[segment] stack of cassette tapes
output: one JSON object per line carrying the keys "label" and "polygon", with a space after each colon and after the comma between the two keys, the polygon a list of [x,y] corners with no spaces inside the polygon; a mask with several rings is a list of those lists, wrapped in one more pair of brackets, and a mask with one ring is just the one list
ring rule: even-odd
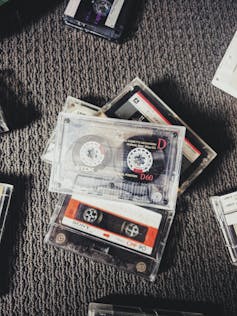
{"label": "stack of cassette tapes", "polygon": [[237,267],[237,191],[232,193],[221,196],[217,196],[211,197],[211,201],[217,220],[222,231],[225,242],[230,254],[231,262]]}
{"label": "stack of cassette tapes", "polygon": [[[63,112],[59,113],[57,125],[47,145],[42,157],[44,161],[51,163],[49,191],[60,193],[60,197],[53,214],[45,240],[49,244],[60,247],[137,274],[153,281],[156,276],[174,216],[178,189],[182,193],[215,156],[215,152],[189,128],[185,137],[186,125],[137,77],[115,100],[100,108],[68,96]],[[182,181],[179,189],[179,182],[182,163]]]}
{"label": "stack of cassette tapes", "polygon": [[8,184],[0,183],[0,245],[2,240],[5,228],[5,225],[7,217],[9,206],[13,189],[13,186]]}
{"label": "stack of cassette tapes", "polygon": [[132,307],[118,306],[106,304],[94,303],[90,303],[89,305],[89,309],[88,316],[142,316],[203,316],[203,314],[198,313],[186,312],[178,311],[174,311],[158,309],[144,309],[140,307]]}

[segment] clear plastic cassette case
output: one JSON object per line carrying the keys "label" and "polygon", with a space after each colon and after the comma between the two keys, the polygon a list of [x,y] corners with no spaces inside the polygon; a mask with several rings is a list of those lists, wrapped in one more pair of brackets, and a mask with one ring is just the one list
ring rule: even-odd
{"label": "clear plastic cassette case", "polygon": [[230,254],[232,263],[237,266],[237,192],[236,192],[221,196],[217,196],[211,197],[211,201],[216,217],[221,229],[228,249]]}
{"label": "clear plastic cassette case", "polygon": [[8,184],[0,183],[0,242],[1,244],[3,233],[4,233],[6,218],[7,218],[8,210],[10,202],[13,189],[13,186]]}
{"label": "clear plastic cassette case", "polygon": [[101,114],[105,115],[108,117],[122,119],[156,123],[166,125],[164,126],[178,125],[186,127],[186,135],[183,148],[183,156],[179,192],[180,193],[184,192],[197,177],[208,165],[211,161],[215,158],[216,154],[213,149],[204,142],[180,117],[172,110],[149,88],[139,78],[135,78],[132,82],[125,87],[116,98],[102,107]]}
{"label": "clear plastic cassette case", "polygon": [[203,316],[203,314],[197,313],[187,312],[158,309],[146,309],[139,307],[131,307],[111,305],[107,304],[95,303],[90,303],[89,305],[89,309],[88,316],[142,316]]}
{"label": "clear plastic cassette case", "polygon": [[50,191],[68,194],[77,193],[148,206],[173,210],[176,202],[182,155],[182,150],[185,128],[176,126],[164,126],[155,124],[105,118],[92,117],[61,113],[58,118],[56,146],[50,181]]}
{"label": "clear plastic cassette case", "polygon": [[[83,115],[96,115],[100,108],[96,106],[79,99],[73,98],[75,97],[68,96],[66,100],[65,105],[62,110],[62,112],[67,113],[73,113]],[[52,133],[47,143],[41,158],[44,161],[51,164],[53,159],[55,145],[56,137],[56,128],[55,128]]]}
{"label": "clear plastic cassette case", "polygon": [[57,247],[63,248],[104,263],[113,265],[130,273],[135,273],[152,281],[155,279],[165,246],[174,215],[174,211],[161,210],[144,208],[140,206],[94,198],[90,196],[75,195],[71,196],[62,196],[51,219],[49,230],[45,238],[46,242]]}

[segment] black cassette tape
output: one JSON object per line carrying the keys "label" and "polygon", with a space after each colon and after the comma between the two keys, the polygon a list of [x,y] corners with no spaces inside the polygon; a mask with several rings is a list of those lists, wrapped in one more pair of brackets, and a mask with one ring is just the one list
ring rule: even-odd
{"label": "black cassette tape", "polygon": [[89,305],[89,309],[88,316],[142,316],[203,316],[203,314],[197,313],[188,312],[174,311],[158,309],[147,309],[139,307],[131,307],[111,305],[107,304],[95,303],[90,303]]}
{"label": "black cassette tape", "polygon": [[161,126],[156,124],[126,121],[61,113],[58,120],[55,158],[52,167],[50,183],[50,191],[67,194],[77,193],[126,202],[135,203],[152,207],[159,207],[171,210],[175,208],[182,155],[182,150],[185,128],[176,126]]}
{"label": "black cassette tape", "polygon": [[64,13],[64,20],[66,24],[103,37],[110,40],[119,40],[122,36],[124,32],[132,6],[132,0],[70,0],[66,9]]}
{"label": "black cassette tape", "polygon": [[1,243],[5,227],[6,220],[8,212],[10,202],[13,189],[13,186],[8,184],[0,183],[0,243]]}
{"label": "black cassette tape", "polygon": [[173,111],[153,92],[138,78],[135,78],[130,84],[126,86],[116,98],[108,103],[102,108],[101,113],[109,117],[121,119],[134,120],[146,122],[156,122],[167,126],[174,125],[186,126],[186,135],[183,148],[183,154],[179,193],[183,193],[196,178],[208,165],[211,161],[215,158],[216,154],[213,149],[209,146]]}
{"label": "black cassette tape", "polygon": [[51,220],[49,232],[46,236],[45,241],[55,246],[63,248],[91,258],[97,261],[113,265],[128,272],[135,273],[154,281],[162,256],[170,228],[173,220],[174,212],[162,210],[144,208],[136,205],[116,202],[94,198],[87,196],[74,195],[62,197],[58,204]]}

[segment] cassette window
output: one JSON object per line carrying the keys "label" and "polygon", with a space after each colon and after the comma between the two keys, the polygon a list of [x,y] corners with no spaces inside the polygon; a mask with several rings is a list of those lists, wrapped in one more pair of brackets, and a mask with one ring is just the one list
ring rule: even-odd
{"label": "cassette window", "polygon": [[[68,96],[65,103],[64,107],[62,111],[65,113],[71,113],[83,115],[96,115],[96,114],[100,108],[84,101]],[[41,158],[44,161],[51,164],[53,159],[55,145],[56,135],[56,129],[54,129],[47,143]]]}
{"label": "cassette window", "polygon": [[50,223],[50,228],[46,236],[45,241],[52,245],[66,249],[91,258],[97,261],[113,265],[128,272],[135,273],[154,281],[162,256],[173,218],[174,212],[149,208],[144,208],[136,205],[117,202],[94,198],[90,196],[74,195],[72,196],[64,196],[59,202]]}
{"label": "cassette window", "polygon": [[216,154],[190,127],[156,95],[138,78],[135,78],[116,98],[105,105],[101,111],[108,117],[122,119],[133,120],[163,124],[167,126],[174,125],[186,126],[186,136],[184,141],[183,152],[182,167],[181,172],[179,193],[183,193],[195,179],[207,166],[211,161],[215,158]]}
{"label": "cassette window", "polygon": [[217,196],[211,197],[211,201],[216,217],[221,229],[227,246],[230,254],[232,263],[237,266],[237,192],[236,192],[221,196]]}
{"label": "cassette window", "polygon": [[123,35],[130,11],[132,7],[132,1],[130,0],[70,0],[64,14],[64,19],[65,23],[69,25],[89,32],[103,37],[110,40],[119,40]]}
{"label": "cassette window", "polygon": [[174,126],[165,127],[154,124],[108,119],[61,113],[58,120],[57,130],[56,153],[52,168],[50,183],[50,191],[69,194],[74,192],[116,200],[169,209],[174,209],[176,202],[182,152],[182,148],[185,128]]}

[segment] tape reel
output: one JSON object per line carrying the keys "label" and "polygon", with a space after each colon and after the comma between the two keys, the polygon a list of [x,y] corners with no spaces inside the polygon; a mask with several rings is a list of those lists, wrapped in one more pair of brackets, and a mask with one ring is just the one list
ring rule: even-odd
{"label": "tape reel", "polygon": [[168,141],[164,138],[161,137],[159,138],[153,136],[149,136],[139,135],[128,139],[124,143],[124,149],[123,147],[124,155],[124,177],[126,180],[135,181],[141,183],[151,183],[155,181],[160,175],[164,171],[166,164],[165,150],[168,145]]}
{"label": "tape reel", "polygon": [[89,135],[80,138],[72,147],[72,160],[75,166],[76,166],[83,171],[93,172],[106,167],[111,159],[111,150],[107,142],[101,137],[94,135]]}

